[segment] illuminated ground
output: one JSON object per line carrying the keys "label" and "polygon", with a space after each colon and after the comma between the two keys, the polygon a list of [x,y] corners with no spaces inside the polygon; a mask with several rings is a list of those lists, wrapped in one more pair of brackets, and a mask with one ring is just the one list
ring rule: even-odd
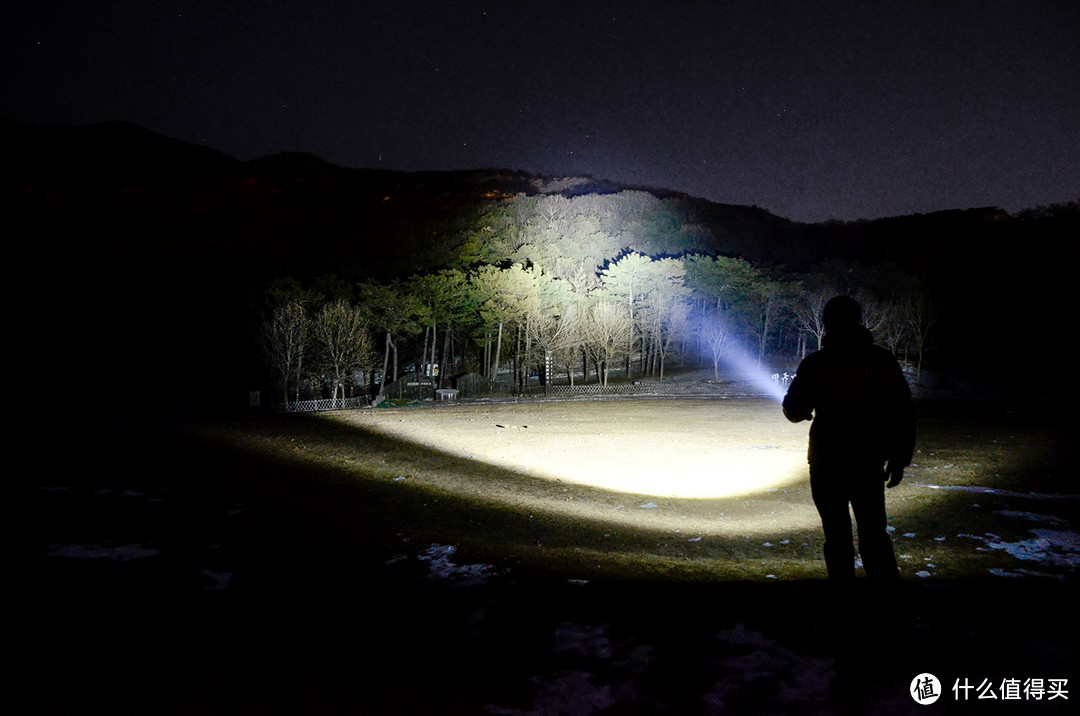
{"label": "illuminated ground", "polygon": [[[819,527],[808,494],[802,457],[806,427],[786,424],[770,401],[636,399],[440,405],[199,424],[87,423],[74,432],[49,426],[33,441],[17,441],[17,614],[24,629],[11,648],[24,656],[16,681],[28,685],[19,713],[837,713],[906,713],[916,708],[905,692],[912,676],[927,669],[947,678],[1066,677],[1075,682],[1076,628],[1059,616],[1075,602],[1078,553],[1075,426],[1044,406],[920,402],[920,452],[904,484],[887,495],[904,584],[886,595],[862,591],[839,600],[822,580]],[[761,491],[725,494],[750,476]],[[1060,713],[1061,700],[1039,704],[1040,711]]]}
{"label": "illuminated ground", "polygon": [[[318,418],[335,437],[299,448],[289,444],[284,454],[316,460],[391,487],[403,498],[422,499],[438,494],[482,509],[485,514],[462,526],[444,517],[442,535],[425,524],[397,525],[413,538],[455,545],[487,563],[558,569],[582,577],[630,571],[638,577],[785,579],[822,576],[820,527],[810,497],[804,453],[808,424],[789,424],[771,400],[637,399],[436,405],[334,413]],[[1031,429],[1005,412],[990,416],[992,427],[937,420],[933,412],[925,417],[915,462],[901,487],[887,492],[890,521],[902,571],[908,578],[965,578],[990,574],[1071,574],[1080,562],[1080,543],[1069,525],[1078,503],[1067,468],[1056,465],[1032,485],[1030,471],[1034,464],[1063,460],[1059,452],[1067,438]],[[527,540],[521,539],[519,520],[527,514]],[[376,455],[367,449],[376,436],[383,439]],[[491,529],[503,533],[492,551]]]}
{"label": "illuminated ground", "polygon": [[351,412],[334,416],[342,421],[449,453],[503,467],[520,475],[655,497],[696,498],[723,498],[753,494],[804,482],[807,425],[793,425],[783,418],[777,404],[766,400],[654,400],[630,399],[621,400],[475,404]]}

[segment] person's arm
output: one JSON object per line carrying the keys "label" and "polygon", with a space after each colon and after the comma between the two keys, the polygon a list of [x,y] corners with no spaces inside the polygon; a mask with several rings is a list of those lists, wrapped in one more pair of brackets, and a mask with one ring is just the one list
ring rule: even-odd
{"label": "person's arm", "polygon": [[896,487],[902,480],[905,467],[895,463],[890,459],[886,464],[885,474],[886,486],[888,488]]}
{"label": "person's arm", "polygon": [[808,393],[806,374],[810,371],[804,364],[799,367],[784,399],[782,405],[784,415],[790,421],[794,423],[813,419],[813,405]]}
{"label": "person's arm", "polygon": [[886,465],[885,478],[887,482],[886,486],[891,488],[899,484],[903,477],[904,469],[910,465],[914,453],[915,435],[914,411],[911,392],[899,364],[894,360],[890,368],[891,399],[894,421],[889,458]]}

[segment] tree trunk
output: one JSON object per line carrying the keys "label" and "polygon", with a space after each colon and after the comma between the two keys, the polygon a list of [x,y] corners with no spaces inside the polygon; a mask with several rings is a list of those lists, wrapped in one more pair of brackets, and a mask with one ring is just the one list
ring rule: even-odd
{"label": "tree trunk", "polygon": [[393,378],[392,382],[396,383],[398,379],[399,368],[398,353],[398,348],[395,342],[391,341],[393,356]]}
{"label": "tree trunk", "polygon": [[302,372],[302,367],[303,357],[301,356],[298,360],[297,366],[296,381],[296,387],[295,402],[299,402],[300,393],[303,373]]}
{"label": "tree trunk", "polygon": [[387,372],[389,365],[389,357],[391,345],[391,339],[390,332],[387,330],[385,337],[385,345],[383,366],[378,391],[374,399],[374,404],[380,402],[380,398],[384,395],[385,391]]}
{"label": "tree trunk", "polygon": [[434,322],[431,327],[432,337],[430,359],[429,364],[431,367],[430,369],[432,373],[431,377],[435,377],[434,373],[436,362],[437,340],[437,326]]}
{"label": "tree trunk", "polygon": [[491,344],[492,338],[489,330],[485,328],[482,360],[481,367],[481,374],[490,379],[491,355]]}
{"label": "tree trunk", "polygon": [[425,325],[424,332],[424,337],[423,348],[418,367],[418,371],[422,374],[424,371],[423,365],[427,362],[427,351],[430,327]]}
{"label": "tree trunk", "polygon": [[529,374],[531,350],[531,333],[527,322],[525,329],[525,346],[523,363],[524,367],[524,385],[528,388],[529,382]]}
{"label": "tree trunk", "polygon": [[448,323],[444,331],[444,341],[441,359],[439,375],[437,385],[440,388],[444,387],[444,378],[449,368],[449,357],[451,334],[451,325]]}
{"label": "tree trunk", "polygon": [[521,328],[519,323],[516,327],[515,337],[514,368],[515,380],[519,393],[523,392],[522,372],[521,365]]}
{"label": "tree trunk", "polygon": [[501,351],[501,344],[503,332],[503,323],[501,320],[498,325],[495,350],[492,359],[491,381],[498,381],[498,373]]}

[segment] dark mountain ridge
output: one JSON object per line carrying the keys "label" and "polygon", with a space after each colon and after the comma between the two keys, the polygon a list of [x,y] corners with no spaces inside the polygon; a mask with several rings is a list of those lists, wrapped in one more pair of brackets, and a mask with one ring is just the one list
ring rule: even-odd
{"label": "dark mountain ridge", "polygon": [[840,257],[868,262],[892,261],[912,270],[926,270],[948,257],[968,253],[1019,222],[997,207],[962,209],[865,221],[804,224],[778,217],[761,208],[718,203],[667,190],[626,185],[590,177],[550,178],[505,169],[416,172],[343,168],[310,154],[295,152],[270,155],[246,162],[126,123],[41,128],[0,119],[0,142],[6,158],[2,181],[5,204],[47,234],[78,234],[77,244],[103,246],[159,241],[169,244],[213,244],[225,251],[267,249],[269,257],[284,251],[279,261],[267,261],[265,269],[317,273],[327,268],[317,258],[308,272],[302,261],[315,238],[363,256],[367,267],[347,265],[347,257],[335,257],[340,271],[368,276],[394,270],[401,255],[413,260],[433,233],[453,227],[457,215],[515,195],[559,194],[571,196],[640,191],[681,202],[714,237],[712,253],[741,256],[756,263],[805,270],[824,258]]}
{"label": "dark mountain ridge", "polygon": [[[170,383],[186,395],[238,392],[256,360],[253,311],[269,280],[290,275],[304,281],[332,272],[346,281],[391,279],[437,269],[453,259],[454,244],[446,238],[467,230],[479,209],[521,195],[574,197],[644,191],[672,204],[704,229],[705,250],[799,273],[830,257],[870,264],[888,262],[928,278],[942,303],[941,345],[959,364],[1001,351],[1014,358],[1009,336],[1019,332],[1061,342],[1063,325],[1055,310],[1072,305],[1080,228],[1080,202],[1036,209],[1013,216],[993,207],[854,222],[796,223],[755,207],[721,204],[673,192],[626,186],[589,177],[550,178],[505,169],[415,173],[343,168],[306,153],[283,153],[246,162],[123,122],[83,127],[37,128],[3,119],[0,123],[0,143],[6,158],[0,178],[0,202],[5,220],[8,283],[17,302],[16,334],[26,337],[23,373],[53,380],[83,382],[104,374],[113,390],[124,392],[141,383]],[[1055,343],[1036,356],[1020,353],[1033,366],[1057,354]]]}

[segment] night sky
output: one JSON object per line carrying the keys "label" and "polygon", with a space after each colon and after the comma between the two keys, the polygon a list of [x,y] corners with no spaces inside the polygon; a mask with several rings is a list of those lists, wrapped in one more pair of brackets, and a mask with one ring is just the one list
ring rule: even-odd
{"label": "night sky", "polygon": [[754,204],[795,220],[858,219],[994,205],[1010,211],[1080,198],[1080,1],[914,0],[593,2],[287,0],[210,2],[5,0],[0,18],[0,115],[41,126],[125,120],[244,159],[285,151],[307,151],[341,166],[417,170],[504,168],[547,174],[576,174],[684,192],[723,203]]}

